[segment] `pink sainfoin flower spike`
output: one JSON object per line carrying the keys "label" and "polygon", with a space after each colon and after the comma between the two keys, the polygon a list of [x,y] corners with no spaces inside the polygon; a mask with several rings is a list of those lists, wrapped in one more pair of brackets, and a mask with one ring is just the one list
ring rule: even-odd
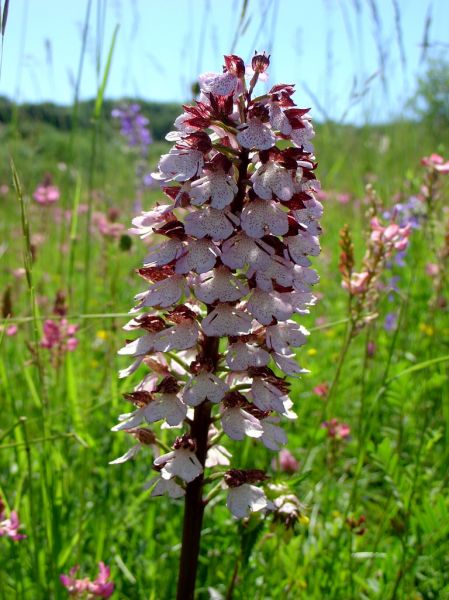
{"label": "pink sainfoin flower spike", "polygon": [[40,343],[41,347],[51,350],[54,349],[62,352],[66,351],[71,352],[75,350],[78,344],[78,341],[75,335],[79,326],[69,323],[66,318],[59,321],[48,319],[44,322],[43,329],[43,336]]}
{"label": "pink sainfoin flower spike", "polygon": [[125,229],[124,225],[118,221],[120,213],[118,209],[110,208],[107,213],[98,212],[94,213],[92,221],[97,228],[99,233],[106,238],[117,239],[121,236]]}
{"label": "pink sainfoin flower spike", "polygon": [[326,382],[322,382],[324,383],[319,384],[312,389],[313,393],[318,396],[322,398],[326,398],[329,392],[329,384]]}
{"label": "pink sainfoin flower spike", "polygon": [[374,243],[383,248],[385,257],[389,258],[394,250],[401,252],[407,248],[411,231],[411,226],[409,223],[404,227],[400,227],[395,223],[391,223],[383,227],[376,216],[371,221],[371,227],[372,231],[371,235],[371,239]]}
{"label": "pink sainfoin flower spike", "polygon": [[60,196],[60,192],[58,187],[52,184],[52,178],[50,174],[47,174],[42,182],[36,188],[33,194],[33,198],[37,201],[36,202],[43,206],[47,206],[53,204],[59,200]]}
{"label": "pink sainfoin flower spike", "polygon": [[114,583],[109,581],[110,575],[110,569],[101,561],[98,566],[99,572],[95,580],[92,581],[88,578],[78,579],[75,577],[80,567],[76,566],[69,570],[69,575],[64,574],[60,575],[60,580],[62,584],[67,590],[72,598],[83,599],[89,600],[95,598],[108,598],[113,594],[114,588]]}
{"label": "pink sainfoin flower spike", "polygon": [[437,224],[442,223],[444,218],[442,209],[444,205],[441,176],[445,176],[449,174],[449,160],[446,160],[441,156],[435,153],[421,159],[421,163],[426,169],[423,184],[421,187],[420,199],[422,200],[426,210],[426,218],[431,224],[429,231],[431,232],[435,229]]}
{"label": "pink sainfoin flower spike", "polygon": [[[296,473],[299,469],[299,463],[297,460],[287,448],[282,448],[278,455],[278,463],[280,471],[287,473]],[[276,460],[274,459],[272,464],[273,468],[277,468]]]}
{"label": "pink sainfoin flower spike", "polygon": [[334,418],[329,421],[327,421],[322,424],[322,428],[326,429],[329,437],[338,440],[344,440],[350,437],[351,430],[349,425]]}
{"label": "pink sainfoin flower spike", "polygon": [[18,515],[16,511],[11,511],[9,517],[6,516],[6,508],[1,497],[0,498],[0,537],[8,537],[14,541],[19,541],[26,538],[27,536],[18,532],[21,526]]}
{"label": "pink sainfoin flower spike", "polygon": [[71,352],[75,350],[78,344],[78,340],[75,336],[78,330],[78,325],[69,323],[65,316],[67,312],[66,300],[65,295],[62,291],[58,291],[55,298],[53,309],[54,314],[63,318],[59,319],[47,319],[43,325],[43,336],[40,342],[41,347],[45,348],[51,352],[54,363],[59,366],[59,359],[67,352]]}
{"label": "pink sainfoin flower spike", "polygon": [[[18,326],[15,324],[10,324],[4,329],[6,336],[11,337],[15,336],[17,334],[18,330]],[[2,331],[2,325],[0,328],[0,331]]]}
{"label": "pink sainfoin flower spike", "polygon": [[421,164],[442,174],[449,174],[449,161],[445,161],[444,158],[439,155],[434,153],[429,156],[431,157],[423,157],[421,160]]}
{"label": "pink sainfoin flower spike", "polygon": [[366,233],[366,248],[362,263],[362,270],[354,271],[355,264],[354,249],[348,224],[344,226],[340,232],[340,239],[339,243],[341,250],[339,265],[339,269],[342,275],[342,287],[347,290],[350,303],[351,335],[356,335],[369,322],[377,318],[382,276],[389,261],[395,253],[403,252],[407,249],[412,228],[411,222],[403,226],[396,223],[394,214],[387,222],[382,223],[377,215],[379,207],[379,201],[375,192],[371,186],[367,186],[367,193],[370,204],[370,214],[369,227]]}
{"label": "pink sainfoin flower spike", "polygon": [[[136,298],[133,319],[124,327],[131,335],[140,331],[141,335],[129,340],[119,353],[132,359],[131,366],[120,371],[123,378],[145,365],[151,369],[151,386],[144,390],[141,383],[125,397],[135,403],[135,411],[121,415],[114,430],[132,432],[143,423],[162,423],[164,428],[178,428],[171,450],[153,460],[156,476],[147,485],[154,495],[168,494],[172,498],[186,497],[186,502],[192,502],[188,487],[200,485],[206,470],[232,465],[232,456],[227,446],[248,437],[277,453],[287,441],[281,421],[295,418],[286,375],[298,377],[304,371],[298,363],[294,350],[306,343],[308,331],[296,322],[296,315],[305,315],[316,301],[311,288],[319,280],[308,257],[318,255],[322,206],[315,196],[320,187],[314,173],[317,166],[311,141],[314,132],[307,109],[297,108],[293,100],[294,86],[287,84],[274,85],[269,92],[252,100],[252,91],[269,67],[269,55],[257,54],[252,58],[250,80],[246,82],[244,61],[236,55],[226,56],[223,71],[200,76],[201,98],[192,106],[186,105],[166,139],[175,143],[171,150],[160,159],[156,175],[168,199],[133,220],[133,232],[149,242],[148,254],[139,273],[148,285]],[[268,506],[262,485],[266,477],[262,470],[229,468],[224,478],[228,508],[239,519]],[[282,454],[282,469],[293,471],[298,463]],[[160,368],[160,355],[165,353],[164,368]]]}

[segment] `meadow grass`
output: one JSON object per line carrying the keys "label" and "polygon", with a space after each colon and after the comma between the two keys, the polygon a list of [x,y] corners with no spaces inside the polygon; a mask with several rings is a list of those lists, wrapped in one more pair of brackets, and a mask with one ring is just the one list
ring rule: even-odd
{"label": "meadow grass", "polygon": [[[433,286],[424,266],[435,259],[422,229],[413,233],[406,266],[399,269],[401,295],[381,299],[380,316],[351,343],[342,363],[340,380],[329,403],[311,391],[317,384],[332,382],[345,334],[348,301],[340,283],[338,233],[345,222],[351,226],[358,256],[363,255],[364,185],[371,180],[388,207],[397,191],[418,192],[422,176],[419,158],[436,150],[447,157],[449,147],[439,146],[419,123],[396,123],[384,126],[356,128],[330,123],[318,126],[316,145],[322,187],[350,194],[349,203],[326,200],[322,255],[313,262],[321,275],[319,303],[313,313],[299,321],[314,332],[309,343],[298,354],[298,361],[312,372],[293,382],[292,395],[299,418],[289,426],[289,447],[300,463],[300,472],[289,477],[310,521],[286,532],[281,526],[265,528],[256,517],[245,527],[233,520],[220,496],[206,509],[197,590],[199,598],[210,598],[210,587],[225,595],[237,563],[238,571],[233,598],[240,599],[374,599],[449,598],[449,514],[448,495],[449,473],[449,323],[446,309],[429,309]],[[92,211],[120,210],[119,221],[127,226],[133,214],[134,182],[133,156],[124,151],[117,134],[107,130],[99,139],[93,171],[90,133],[78,129],[72,147],[67,133],[35,123],[19,136],[7,128],[0,129],[0,183],[10,184],[10,191],[0,198],[2,214],[0,251],[2,289],[11,291],[12,315],[4,324],[18,322],[18,334],[1,337],[0,378],[3,417],[0,429],[0,493],[19,513],[28,539],[15,543],[1,537],[0,599],[42,599],[67,597],[58,577],[78,563],[86,575],[94,575],[99,560],[110,565],[118,599],[169,599],[175,595],[183,504],[150,497],[142,485],[152,477],[150,452],[124,465],[109,466],[107,462],[126,452],[127,442],[109,432],[119,413],[128,410],[122,396],[139,377],[119,381],[116,371],[126,365],[115,355],[127,336],[121,329],[133,295],[143,289],[134,271],[145,254],[144,244],[133,238],[131,247],[86,226],[86,214],[72,210],[92,198]],[[57,290],[68,293],[69,321],[79,324],[79,346],[55,364],[39,343],[43,318],[50,315]],[[68,216],[56,219],[56,207],[40,207],[29,197],[45,171],[51,171],[61,190],[61,204]],[[264,469],[272,460],[271,452],[248,441],[234,445],[237,465]],[[338,418],[351,426],[351,439],[335,446],[321,425],[324,416]],[[382,318],[393,307],[402,313],[397,332],[384,331]],[[160,192],[146,191],[144,209],[163,199]],[[14,158],[16,185],[24,195],[13,190],[8,156]],[[364,534],[346,523],[365,515]],[[150,157],[153,166],[165,143],[154,143]],[[15,278],[11,272],[25,264],[28,277]],[[86,277],[86,242],[89,246],[90,275]],[[275,482],[283,478],[274,468],[269,473]],[[375,352],[366,353],[367,341],[375,342]]]}

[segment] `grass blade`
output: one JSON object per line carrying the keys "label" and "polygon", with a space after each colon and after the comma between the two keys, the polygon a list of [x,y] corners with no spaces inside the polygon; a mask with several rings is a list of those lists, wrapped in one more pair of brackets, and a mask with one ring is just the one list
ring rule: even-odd
{"label": "grass blade", "polygon": [[4,37],[5,33],[8,14],[9,8],[9,0],[5,0],[4,8],[3,9],[3,14],[1,10],[1,5],[0,8],[0,15],[1,29],[2,37]]}
{"label": "grass blade", "polygon": [[119,28],[119,25],[116,25],[113,35],[108,55],[107,60],[106,66],[104,71],[102,81],[97,94],[95,105],[94,114],[94,118],[98,119],[100,116],[103,103],[105,90],[107,85],[114,51],[117,36]]}

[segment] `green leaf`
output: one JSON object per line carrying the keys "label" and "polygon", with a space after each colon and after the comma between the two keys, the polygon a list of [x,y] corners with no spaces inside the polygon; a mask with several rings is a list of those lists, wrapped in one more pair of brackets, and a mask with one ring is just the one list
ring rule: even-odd
{"label": "green leaf", "polygon": [[422,362],[414,365],[402,371],[388,380],[386,383],[387,385],[391,382],[405,375],[425,369],[437,364],[445,362],[449,362],[449,355],[439,357]]}
{"label": "green leaf", "polygon": [[98,91],[95,104],[94,113],[94,118],[97,119],[100,117],[102,107],[110,70],[111,66],[114,49],[119,28],[119,25],[116,25],[112,38],[105,69],[103,76],[102,82]]}

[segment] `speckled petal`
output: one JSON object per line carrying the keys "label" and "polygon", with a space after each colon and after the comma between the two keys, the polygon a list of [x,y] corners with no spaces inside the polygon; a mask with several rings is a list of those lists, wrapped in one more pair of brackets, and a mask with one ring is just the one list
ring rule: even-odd
{"label": "speckled petal", "polygon": [[194,271],[197,273],[204,273],[211,270],[214,266],[217,258],[221,253],[211,240],[202,239],[189,242],[186,253],[177,260],[176,265],[176,273],[185,274],[190,271]]}
{"label": "speckled petal", "polygon": [[189,213],[185,218],[184,225],[186,234],[202,239],[207,236],[216,241],[224,240],[230,237],[234,231],[234,227],[228,215],[223,211],[208,207]]}
{"label": "speckled petal", "polygon": [[212,337],[235,336],[248,333],[251,328],[251,317],[246,313],[229,304],[219,304],[208,316],[204,318],[201,325],[205,334]]}
{"label": "speckled petal", "polygon": [[291,172],[272,162],[268,162],[260,167],[251,177],[254,191],[259,197],[266,200],[271,200],[274,194],[279,200],[288,201],[292,198],[294,191],[294,181]]}
{"label": "speckled petal", "polygon": [[239,519],[247,517],[250,512],[256,512],[262,510],[267,507],[267,499],[263,490],[247,483],[243,485],[229,489],[227,500],[227,507],[234,516]]}
{"label": "speckled petal", "polygon": [[265,125],[258,119],[251,119],[245,128],[237,134],[237,140],[242,147],[250,149],[266,150],[272,147],[276,140],[276,136],[269,126]]}
{"label": "speckled petal", "polygon": [[196,296],[199,300],[207,304],[212,304],[217,301],[224,302],[234,302],[246,295],[249,291],[248,285],[233,275],[231,271],[227,268],[222,266],[207,273],[200,275],[194,277],[192,281],[193,288]]}
{"label": "speckled petal", "polygon": [[168,240],[152,248],[151,248],[144,261],[144,266],[163,266],[171,262],[181,255],[184,250],[184,247],[181,241],[177,239],[168,239]]}
{"label": "speckled petal", "polygon": [[272,201],[256,200],[246,204],[241,215],[241,226],[248,236],[255,238],[260,238],[269,233],[278,236],[286,234],[289,228],[288,215]]}

